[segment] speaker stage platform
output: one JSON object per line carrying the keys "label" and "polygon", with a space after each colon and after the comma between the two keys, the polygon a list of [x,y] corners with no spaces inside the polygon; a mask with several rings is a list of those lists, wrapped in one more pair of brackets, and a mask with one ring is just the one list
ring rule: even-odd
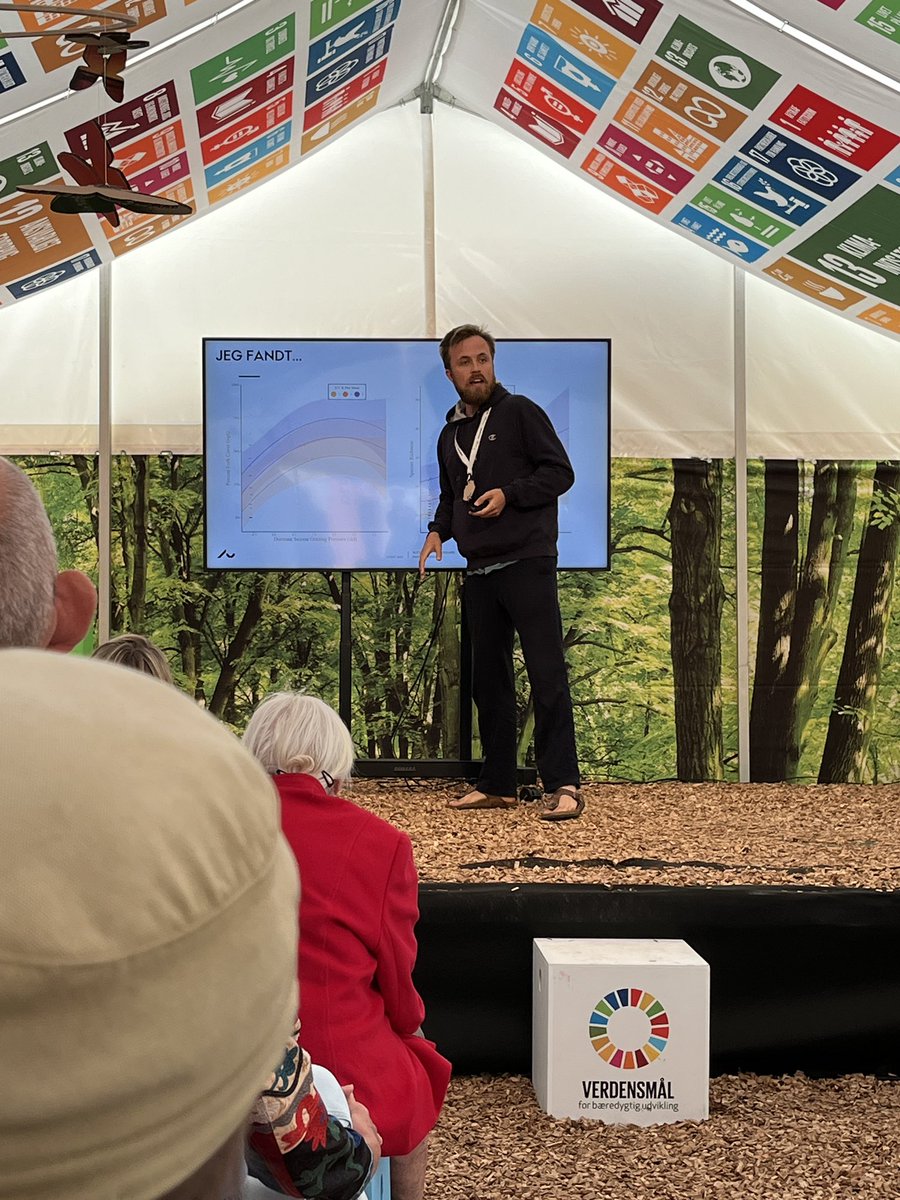
{"label": "speaker stage platform", "polygon": [[462,1074],[509,1072],[530,1075],[532,938],[543,937],[683,939],[711,965],[710,1073],[892,1074],[900,1069],[900,893],[838,888],[820,889],[662,887],[608,889],[591,885],[424,884],[420,889],[419,956],[415,979],[427,1007],[426,1031]]}
{"label": "speaker stage platform", "polygon": [[413,841],[420,877],[417,983],[427,1006],[425,1029],[463,1074],[531,1071],[531,946],[533,937],[682,938],[710,963],[712,1073],[896,1074],[900,1071],[900,793],[897,787],[706,784],[594,785],[586,787],[587,807],[582,820],[553,824],[539,821],[534,807],[455,813],[446,801],[465,787],[429,780],[421,785],[366,781],[352,790],[353,799],[408,831]]}

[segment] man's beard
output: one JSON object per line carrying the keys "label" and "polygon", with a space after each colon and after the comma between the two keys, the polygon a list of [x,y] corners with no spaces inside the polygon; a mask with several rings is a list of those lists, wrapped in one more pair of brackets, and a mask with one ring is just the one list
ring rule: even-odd
{"label": "man's beard", "polygon": [[493,389],[493,381],[486,380],[480,383],[470,384],[457,388],[460,398],[464,404],[477,409],[488,399]]}

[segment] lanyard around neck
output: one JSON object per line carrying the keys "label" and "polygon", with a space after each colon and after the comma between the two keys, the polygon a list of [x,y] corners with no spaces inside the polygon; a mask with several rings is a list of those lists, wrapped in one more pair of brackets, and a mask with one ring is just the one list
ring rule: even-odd
{"label": "lanyard around neck", "polygon": [[491,409],[486,407],[482,414],[470,453],[467,457],[459,445],[456,432],[454,436],[454,444],[457,455],[466,468],[467,474],[467,480],[472,480],[474,472],[474,467],[485,426],[490,415]]}

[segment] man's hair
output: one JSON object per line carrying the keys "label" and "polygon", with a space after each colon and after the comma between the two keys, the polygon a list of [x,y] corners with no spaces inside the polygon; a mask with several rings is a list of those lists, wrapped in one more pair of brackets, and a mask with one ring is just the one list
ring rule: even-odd
{"label": "man's hair", "polygon": [[139,634],[129,633],[114,638],[98,646],[92,653],[93,657],[116,663],[155,677],[167,683],[174,683],[169,663],[163,651],[147,638]]}
{"label": "man's hair", "polygon": [[485,328],[472,324],[463,324],[452,329],[445,335],[440,344],[439,350],[445,369],[450,370],[450,351],[455,345],[472,337],[482,337],[488,345],[492,360],[495,354],[495,339]]}
{"label": "man's hair", "polygon": [[0,457],[0,647],[35,648],[44,646],[52,625],[57,567],[56,547],[49,520],[39,495],[25,473],[6,459]]}

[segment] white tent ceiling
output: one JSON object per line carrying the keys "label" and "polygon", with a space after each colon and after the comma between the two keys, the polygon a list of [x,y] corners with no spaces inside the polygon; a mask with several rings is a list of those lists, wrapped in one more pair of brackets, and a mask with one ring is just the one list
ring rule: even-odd
{"label": "white tent ceiling", "polygon": [[[108,338],[115,444],[127,449],[199,449],[201,336],[431,336],[460,319],[485,320],[501,336],[612,336],[614,340],[614,453],[650,455],[733,454],[737,333],[742,388],[746,370],[748,452],[755,455],[900,456],[900,426],[893,394],[900,358],[899,269],[881,231],[887,227],[900,245],[900,107],[891,84],[838,61],[762,19],[777,3],[760,4],[756,16],[726,0],[504,0],[319,0],[288,4],[251,0],[214,25],[165,45],[223,7],[214,0],[146,0],[142,34],[161,47],[125,72],[125,104],[114,111],[98,85],[24,113],[28,105],[64,91],[73,57],[62,45],[56,66],[35,41],[0,48],[0,289],[4,384],[0,411],[6,451],[87,446],[96,438],[98,388]],[[68,179],[55,160],[100,111],[107,138],[134,185],[190,199],[197,213],[166,232],[166,218],[126,214],[119,230],[95,216],[59,216],[16,189],[27,178]],[[900,74],[900,0],[791,0],[790,20],[884,74]],[[782,159],[770,164],[767,180],[816,211],[805,223],[756,207],[720,178],[735,158],[751,169],[762,126],[804,148],[805,170],[821,180],[829,162],[843,189],[835,199],[788,185]],[[428,72],[445,17],[453,21],[437,75],[439,102],[424,114],[413,94]],[[802,133],[787,133],[792,96],[819,97]],[[721,107],[731,133],[713,142],[702,131]],[[662,97],[661,70],[682,81],[648,113],[648,87]],[[365,33],[369,61],[347,69],[350,45]],[[652,140],[675,137],[676,126],[688,132],[663,155]],[[721,83],[698,82],[703,55]],[[681,184],[666,200],[658,171]],[[700,29],[689,55],[683,32]],[[29,18],[6,14],[3,31]],[[844,115],[837,136],[829,103]],[[641,120],[646,142],[626,127]],[[521,54],[542,57],[538,70]]]}

